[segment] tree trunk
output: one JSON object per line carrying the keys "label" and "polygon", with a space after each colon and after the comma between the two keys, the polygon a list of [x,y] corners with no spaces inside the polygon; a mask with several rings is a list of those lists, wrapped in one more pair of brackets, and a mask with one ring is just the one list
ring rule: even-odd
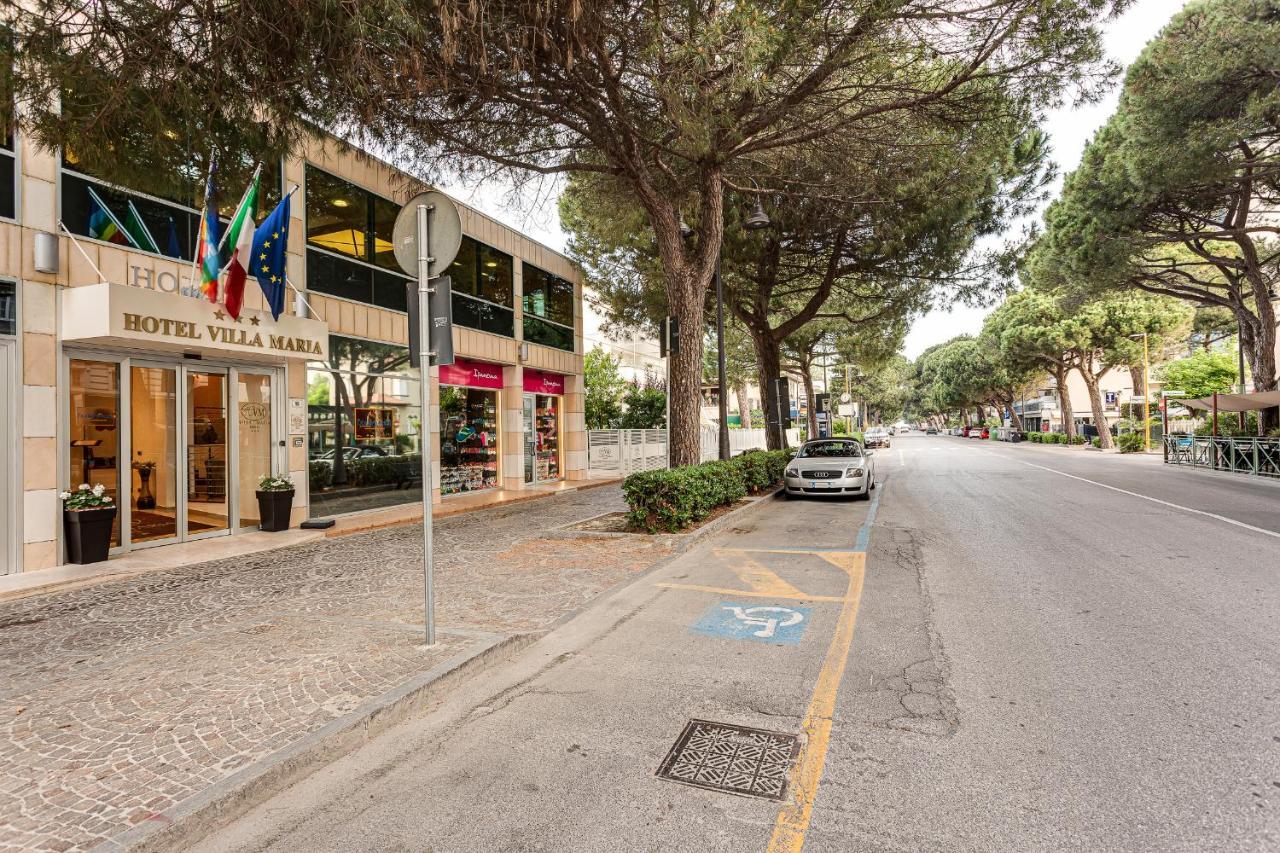
{"label": "tree trunk", "polygon": [[1059,398],[1059,403],[1063,413],[1065,434],[1070,438],[1075,436],[1074,413],[1068,385],[1068,377],[1069,369],[1061,365],[1056,365],[1054,371],[1055,380]]}
{"label": "tree trunk", "polygon": [[741,425],[742,429],[749,429],[753,428],[751,418],[750,402],[748,397],[747,384],[744,380],[740,379],[733,383],[733,389],[736,399],[740,415]]}
{"label": "tree trunk", "polygon": [[782,449],[782,445],[778,421],[779,417],[785,418],[790,412],[779,412],[777,389],[775,383],[781,372],[780,347],[771,335],[758,333],[754,330],[750,330],[753,344],[757,357],[757,380],[760,388],[762,408],[764,413],[767,449],[772,450]]}
{"label": "tree trunk", "polygon": [[1014,396],[1011,394],[1005,398],[1004,402],[1011,416],[1011,424],[1012,428],[1020,432],[1025,431],[1022,418],[1014,407]]}
{"label": "tree trunk", "polygon": [[701,460],[700,431],[701,385],[703,356],[702,335],[698,333],[703,323],[703,307],[701,299],[691,299],[684,304],[674,306],[673,314],[677,317],[680,329],[679,352],[671,358],[670,381],[667,389],[670,417],[668,426],[671,451],[671,463],[673,467],[696,464]]}
{"label": "tree trunk", "polygon": [[816,414],[816,399],[811,369],[802,369],[802,381],[806,398],[807,409],[806,416],[808,431],[807,439],[812,440],[818,437],[818,430]]}
{"label": "tree trunk", "polygon": [[1111,437],[1100,390],[1099,377],[1094,375],[1088,365],[1082,364],[1076,368],[1083,378],[1089,393],[1094,422],[1097,427],[1101,449],[1110,449],[1114,447],[1114,442]]}
{"label": "tree trunk", "polygon": [[1130,365],[1129,368],[1133,390],[1135,395],[1146,397],[1146,390],[1144,386],[1144,370],[1142,365]]}
{"label": "tree trunk", "polygon": [[[1255,392],[1268,392],[1276,390],[1278,385],[1276,370],[1276,323],[1274,310],[1270,301],[1265,299],[1259,303],[1257,323],[1241,323],[1241,342],[1248,360]],[[1259,412],[1259,435],[1265,435],[1280,426],[1280,408],[1272,407]]]}

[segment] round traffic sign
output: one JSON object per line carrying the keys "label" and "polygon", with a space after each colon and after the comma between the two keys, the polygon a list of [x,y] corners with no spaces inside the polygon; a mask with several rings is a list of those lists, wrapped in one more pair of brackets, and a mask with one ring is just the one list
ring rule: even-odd
{"label": "round traffic sign", "polygon": [[393,227],[393,252],[404,272],[416,277],[418,273],[417,210],[419,206],[426,205],[433,208],[430,212],[429,249],[432,259],[429,270],[430,277],[438,276],[453,262],[460,248],[462,233],[459,212],[454,202],[447,196],[437,191],[429,191],[416,196],[402,207]]}

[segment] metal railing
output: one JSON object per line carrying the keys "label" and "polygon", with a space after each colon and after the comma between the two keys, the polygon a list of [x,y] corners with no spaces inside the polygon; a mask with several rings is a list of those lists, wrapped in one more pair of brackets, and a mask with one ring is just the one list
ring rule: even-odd
{"label": "metal railing", "polygon": [[1172,434],[1164,438],[1164,462],[1171,464],[1269,477],[1280,477],[1280,439],[1251,437],[1215,437]]}

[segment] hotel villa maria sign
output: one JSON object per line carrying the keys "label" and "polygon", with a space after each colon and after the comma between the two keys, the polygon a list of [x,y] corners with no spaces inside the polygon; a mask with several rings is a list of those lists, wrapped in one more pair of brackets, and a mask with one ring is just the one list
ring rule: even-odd
{"label": "hotel villa maria sign", "polygon": [[135,276],[135,286],[105,283],[68,288],[62,292],[62,339],[107,345],[166,349],[215,357],[249,357],[254,360],[279,361],[286,358],[327,359],[328,328],[325,322],[282,314],[277,321],[267,312],[244,310],[238,321],[232,319],[219,304],[180,295],[176,277],[170,289],[148,286],[149,276]]}

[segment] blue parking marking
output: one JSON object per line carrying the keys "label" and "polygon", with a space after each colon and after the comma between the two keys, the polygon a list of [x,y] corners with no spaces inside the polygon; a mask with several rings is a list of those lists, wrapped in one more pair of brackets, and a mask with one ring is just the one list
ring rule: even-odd
{"label": "blue parking marking", "polygon": [[808,625],[811,608],[774,605],[756,602],[748,603],[722,601],[708,609],[704,614],[689,630],[693,633],[725,639],[748,640],[772,644],[795,645],[799,643]]}

